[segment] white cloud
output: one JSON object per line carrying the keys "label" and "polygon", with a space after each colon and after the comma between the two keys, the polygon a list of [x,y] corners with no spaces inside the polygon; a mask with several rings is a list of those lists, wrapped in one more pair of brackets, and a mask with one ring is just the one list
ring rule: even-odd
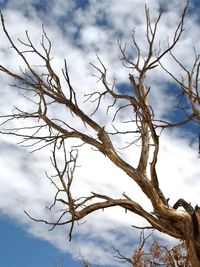
{"label": "white cloud", "polygon": [[[54,58],[53,63],[55,70],[60,74],[64,58],[68,60],[72,83],[79,93],[78,99],[81,105],[84,93],[91,92],[101,85],[89,76],[95,72],[88,64],[96,61],[95,51],[100,55],[108,70],[110,79],[115,76],[119,82],[127,82],[128,71],[121,66],[116,40],[117,34],[121,35],[124,43],[130,44],[130,32],[132,28],[136,28],[136,35],[144,50],[143,38],[145,29],[144,16],[144,1],[113,1],[89,1],[89,6],[84,9],[76,9],[73,1],[48,1],[49,12],[46,16],[35,8],[35,0],[26,5],[24,1],[9,0],[4,12],[7,27],[14,39],[24,36],[24,32],[27,28],[34,43],[38,46],[41,40],[41,23],[45,23],[45,28],[52,41]],[[75,258],[80,252],[91,261],[106,264],[112,263],[112,247],[117,244],[116,248],[131,252],[133,248],[135,235],[130,225],[142,223],[140,219],[136,216],[116,208],[104,212],[100,211],[89,216],[85,224],[75,227],[74,238],[71,244],[66,245],[67,227],[61,227],[52,232],[48,232],[46,226],[29,221],[22,211],[25,209],[37,218],[52,219],[57,218],[57,213],[44,208],[52,202],[55,191],[43,172],[47,170],[50,175],[53,170],[49,163],[48,149],[30,155],[26,149],[15,145],[16,139],[12,137],[1,136],[1,164],[0,211],[18,220],[21,224],[25,224],[28,231],[38,237],[49,241],[62,250],[64,246]],[[198,185],[199,170],[197,168],[199,161],[196,157],[196,144],[191,137],[176,130],[162,134],[160,156],[157,169],[160,179],[161,187],[172,205],[179,197],[183,197],[194,204],[198,203],[199,198]],[[92,191],[113,195],[119,197],[124,192],[135,200],[143,203],[144,207],[150,210],[151,206],[146,198],[136,185],[130,182],[129,178],[120,171],[101,154],[93,151],[87,145],[80,149],[79,161],[82,167],[77,169],[74,188],[74,194],[88,194]],[[150,83],[152,95],[152,103],[155,107],[157,115],[161,115],[174,103],[172,98],[167,95],[165,83],[172,82],[166,74],[155,71],[148,79]],[[187,66],[191,64],[191,47],[196,44],[199,31],[199,27],[193,17],[188,17],[187,22],[189,28],[180,43],[176,54]],[[174,12],[180,13],[184,4],[180,5],[180,1],[169,1],[160,27],[159,38],[165,42],[167,35],[175,31],[171,28],[177,24],[177,16]],[[12,106],[18,104],[25,109],[30,107],[30,103],[25,102],[13,88],[9,89],[4,75],[0,74],[2,80],[1,105],[1,113],[11,112]],[[13,69],[18,68],[20,61],[10,50],[1,30],[0,58],[1,63]],[[126,152],[119,150],[129,163],[137,164],[139,147],[131,146]],[[94,115],[96,120],[107,125],[113,113],[106,117],[104,107],[100,106],[100,115]],[[158,11],[160,1],[150,0],[148,4],[153,15]],[[168,57],[163,63],[178,75],[178,70]],[[114,141],[118,148],[127,144],[128,139],[123,141],[121,137]],[[90,114],[96,105],[88,104],[83,108]],[[32,54],[29,58],[33,64],[38,63]],[[61,29],[59,19],[61,15],[64,22]],[[126,125],[115,122],[122,130]],[[70,16],[70,20],[64,19],[65,15]],[[61,116],[67,115],[59,110]],[[95,255],[91,253],[95,246]],[[106,104],[111,100],[106,99]],[[57,110],[52,111],[56,114]],[[64,80],[62,80],[65,89]]]}

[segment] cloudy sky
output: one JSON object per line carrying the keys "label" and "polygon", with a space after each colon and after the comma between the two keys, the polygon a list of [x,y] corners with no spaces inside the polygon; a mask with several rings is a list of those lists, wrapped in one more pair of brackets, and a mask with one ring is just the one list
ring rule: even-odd
{"label": "cloudy sky", "polygon": [[[82,265],[77,260],[82,255],[94,264],[102,264],[103,266],[120,265],[113,257],[115,247],[129,256],[139,235],[132,229],[131,224],[140,225],[146,223],[137,216],[127,213],[117,208],[97,212],[89,216],[84,224],[75,225],[72,243],[67,241],[68,226],[58,227],[53,231],[48,231],[48,226],[31,221],[24,213],[24,209],[34,217],[52,220],[58,217],[56,211],[50,212],[46,207],[52,203],[55,191],[50,182],[45,176],[45,170],[49,173],[53,171],[50,162],[48,148],[31,154],[29,149],[17,144],[20,140],[3,135],[0,138],[0,201],[0,226],[1,239],[0,246],[2,266],[38,267],[53,266],[55,261],[59,262],[63,260],[66,266],[76,267]],[[4,17],[7,29],[14,40],[24,39],[26,29],[37,48],[41,43],[42,24],[52,42],[53,68],[60,74],[64,57],[67,61],[73,84],[80,96],[79,101],[87,92],[92,92],[101,86],[94,77],[95,71],[89,63],[98,64],[96,54],[101,58],[108,70],[108,75],[111,80],[115,78],[117,82],[117,89],[121,92],[130,90],[128,76],[129,71],[122,66],[117,41],[119,37],[132,54],[131,37],[131,30],[136,28],[136,35],[142,52],[145,56],[145,18],[144,7],[147,2],[153,21],[162,5],[164,12],[158,31],[158,39],[163,47],[174,32],[186,1],[174,0],[76,0],[0,0],[0,7]],[[200,193],[198,148],[197,139],[199,129],[197,125],[192,124],[179,129],[164,131],[161,136],[161,145],[157,169],[160,181],[160,185],[166,196],[170,198],[171,206],[180,196],[194,205],[199,203]],[[129,179],[110,162],[89,147],[85,146],[80,149],[78,162],[81,167],[76,170],[75,194],[86,195],[93,191],[120,197],[124,191],[135,200],[143,204],[145,208],[151,209],[147,199]],[[150,100],[157,116],[174,120],[179,119],[181,115],[178,111],[173,109],[173,114],[169,115],[167,111],[174,106],[177,89],[173,82],[167,74],[158,69],[153,71],[147,80],[151,88],[152,95]],[[200,32],[199,21],[199,13],[200,7],[197,0],[191,0],[184,33],[174,53],[188,69],[194,61],[193,46],[200,52],[199,37]],[[9,88],[10,79],[0,72],[0,114],[9,114],[14,106],[18,106],[28,110],[30,104],[13,88]],[[1,28],[0,30],[0,64],[14,70],[18,69],[21,62],[15,53],[11,50]],[[182,74],[180,68],[167,56],[163,61],[164,65],[178,77]],[[124,156],[128,162],[135,163],[139,152],[137,147],[130,147]],[[95,115],[95,120],[108,126],[112,113],[106,117],[104,108],[100,107],[99,113]],[[119,149],[125,145],[127,141],[120,138],[116,142]],[[83,107],[87,113],[91,113],[95,106],[91,104]],[[38,61],[32,54],[30,58],[32,65]]]}

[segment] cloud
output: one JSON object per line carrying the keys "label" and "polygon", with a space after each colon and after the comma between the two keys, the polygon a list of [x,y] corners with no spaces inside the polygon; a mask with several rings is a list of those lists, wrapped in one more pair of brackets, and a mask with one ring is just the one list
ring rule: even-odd
{"label": "cloud", "polygon": [[[44,23],[46,31],[52,41],[52,53],[54,57],[52,61],[55,70],[61,75],[61,69],[63,65],[63,58],[67,59],[72,82],[77,91],[79,103],[89,115],[95,108],[95,104],[89,103],[83,105],[84,94],[102,87],[91,74],[96,74],[94,69],[89,66],[90,62],[98,64],[95,53],[100,56],[108,71],[109,81],[114,77],[119,82],[128,84],[128,70],[123,68],[119,59],[120,55],[117,45],[116,37],[121,37],[123,42],[127,44],[128,52],[134,57],[130,36],[130,32],[135,26],[137,39],[142,46],[142,50],[145,54],[145,30],[144,1],[101,1],[91,0],[84,8],[75,5],[73,1],[45,1],[45,5],[41,5],[36,1],[19,1],[9,0],[3,10],[5,16],[7,28],[15,40],[19,37],[25,39],[24,31],[28,29],[30,36],[38,48],[41,40],[41,24]],[[57,228],[52,232],[47,232],[47,226],[30,221],[23,212],[24,208],[35,218],[54,220],[59,216],[57,210],[49,211],[46,207],[52,203],[55,190],[45,175],[45,170],[50,174],[54,173],[49,160],[49,147],[34,154],[27,153],[30,149],[16,145],[17,139],[11,136],[1,136],[0,148],[1,152],[1,166],[0,211],[21,223],[32,234],[40,238],[48,240],[60,249],[65,249],[76,258],[80,253],[93,262],[98,262],[102,264],[109,264],[113,263],[112,250],[113,246],[126,252],[134,249],[135,234],[130,224],[146,224],[138,216],[128,213],[118,208],[97,212],[87,218],[87,222],[76,226],[74,230],[74,238],[71,244],[66,243],[68,226]],[[198,203],[199,196],[198,187],[199,170],[197,168],[199,161],[196,156],[197,146],[194,133],[182,133],[179,129],[162,133],[160,155],[157,168],[161,187],[172,205],[179,197],[183,197],[194,204]],[[82,146],[79,153],[79,162],[82,168],[77,168],[74,187],[74,195],[88,195],[92,191],[119,197],[125,192],[132,199],[142,203],[147,210],[151,210],[151,206],[141,191],[128,177],[101,154],[92,150],[89,146]],[[172,82],[170,78],[166,73],[155,70],[148,78],[151,88],[152,97],[151,102],[155,109],[156,115],[162,117],[174,103],[174,98],[170,96],[166,86]],[[191,65],[191,49],[194,43],[196,44],[199,31],[199,27],[193,17],[189,16],[184,37],[180,42],[176,54],[187,66]],[[0,73],[2,89],[1,94],[1,114],[10,113],[13,105],[20,106],[25,110],[30,108],[30,103],[19,95],[19,91],[7,86],[7,80],[4,75]],[[158,39],[162,40],[166,46],[167,35],[172,35],[174,28],[178,21],[175,12],[180,13],[184,5],[178,1],[171,1],[165,7],[164,15],[160,27]],[[1,30],[0,59],[2,64],[18,71],[20,62],[18,56],[13,54]],[[120,148],[128,144],[131,137],[123,139],[123,135],[117,139],[113,138],[117,149],[130,164],[137,165],[139,148],[133,145],[125,151]],[[98,114],[94,115],[95,120],[113,131],[110,121],[116,109],[111,110],[107,117],[105,111],[105,106],[101,105]],[[71,120],[71,116],[59,107],[55,107],[52,111],[52,116],[66,117]],[[148,2],[152,15],[157,14],[161,1],[152,1]],[[164,64],[172,71],[179,75],[179,70],[167,56]],[[120,129],[133,126],[122,124],[117,119],[114,125]],[[31,64],[39,64],[34,55],[30,55]],[[126,109],[122,115],[122,118],[129,116],[130,110]],[[75,125],[81,129],[83,124],[76,120]],[[105,104],[110,105],[110,98],[105,98]],[[26,125],[26,120],[24,122],[17,125],[21,126]],[[67,88],[62,77],[63,88]],[[91,249],[95,250],[95,254],[91,254]]]}

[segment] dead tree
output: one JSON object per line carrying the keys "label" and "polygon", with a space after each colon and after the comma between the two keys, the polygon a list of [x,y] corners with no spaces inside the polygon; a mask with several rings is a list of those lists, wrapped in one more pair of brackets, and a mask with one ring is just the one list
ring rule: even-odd
{"label": "dead tree", "polygon": [[[42,52],[36,48],[26,31],[26,41],[19,40],[21,46],[25,46],[23,51],[13,40],[6,28],[4,18],[1,13],[1,19],[3,30],[12,48],[24,62],[24,68],[21,68],[21,72],[11,70],[0,64],[0,71],[15,81],[13,86],[30,93],[33,111],[26,111],[15,107],[10,115],[1,116],[3,128],[1,134],[13,135],[22,138],[22,142],[29,142],[33,145],[40,145],[40,149],[48,145],[53,147],[52,158],[52,163],[55,169],[61,185],[55,184],[54,177],[50,177],[57,190],[53,205],[60,203],[65,204],[65,209],[56,222],[33,219],[54,226],[70,224],[69,236],[71,240],[74,223],[84,218],[95,211],[116,206],[141,216],[154,228],[173,237],[184,241],[187,249],[189,259],[194,267],[199,266],[200,262],[200,214],[198,206],[193,207],[183,199],[177,201],[173,207],[169,206],[166,198],[159,185],[159,178],[156,171],[156,166],[159,153],[159,135],[160,131],[170,127],[178,127],[193,120],[200,122],[199,73],[200,63],[200,57],[195,53],[194,63],[190,71],[173,55],[173,49],[179,41],[184,29],[184,21],[188,6],[188,2],[183,11],[180,21],[175,30],[173,38],[169,40],[167,49],[156,49],[155,39],[162,13],[160,12],[155,23],[151,22],[149,11],[146,6],[146,35],[148,46],[147,54],[144,59],[141,52],[133,31],[132,39],[136,56],[133,61],[127,54],[125,48],[119,41],[119,46],[122,56],[122,61],[125,67],[129,68],[130,72],[129,78],[132,89],[132,93],[121,93],[116,90],[115,84],[111,85],[107,79],[107,69],[99,58],[100,67],[93,66],[98,73],[98,77],[102,84],[102,91],[97,91],[87,96],[87,105],[95,99],[97,105],[93,115],[97,113],[105,96],[109,96],[113,101],[112,105],[104,108],[108,111],[117,106],[113,121],[117,120],[118,114],[124,112],[128,107],[131,114],[131,120],[134,128],[122,132],[115,127],[113,132],[109,132],[106,126],[96,122],[93,116],[84,112],[77,100],[77,95],[70,78],[66,61],[62,70],[64,78],[68,87],[68,91],[64,90],[59,75],[54,71],[51,56],[51,42],[44,30],[41,44]],[[88,196],[74,199],[71,189],[73,183],[74,173],[77,163],[78,148],[71,151],[69,158],[66,149],[66,140],[75,138],[103,154],[129,177],[132,182],[137,184],[152,204],[153,210],[150,212],[145,210],[142,205],[125,194],[120,198],[114,199],[109,196],[93,192]],[[146,83],[146,74],[152,72],[159,66],[173,78],[180,90],[180,94],[187,98],[191,108],[190,113],[181,121],[173,122],[160,120],[154,117],[154,112],[148,101],[151,90]],[[112,137],[121,134],[125,136],[136,132],[141,149],[138,164],[134,167],[124,160],[114,145]],[[73,126],[71,120],[57,118],[53,118],[50,112],[51,107],[55,103],[73,115],[74,121],[77,117],[85,127],[82,131]],[[169,54],[184,72],[185,76],[180,80],[163,65],[162,59]],[[31,121],[33,124],[26,127],[9,129],[4,126],[16,120]],[[32,65],[28,58],[28,54],[35,55],[42,64],[38,67]],[[57,151],[63,151],[64,165],[60,167],[57,160]],[[150,160],[150,153],[153,149],[153,156]],[[181,205],[185,210],[177,210]]]}

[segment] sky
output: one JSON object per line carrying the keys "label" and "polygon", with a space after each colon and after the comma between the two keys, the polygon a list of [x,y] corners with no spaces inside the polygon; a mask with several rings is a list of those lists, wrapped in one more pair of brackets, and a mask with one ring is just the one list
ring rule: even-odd
{"label": "sky", "polygon": [[[56,227],[52,232],[47,225],[34,222],[25,216],[24,209],[34,217],[50,220],[57,218],[57,210],[51,212],[46,207],[51,205],[56,190],[45,176],[46,170],[50,175],[53,171],[49,158],[49,148],[30,153],[31,149],[18,144],[20,140],[6,135],[0,135],[0,227],[0,236],[1,266],[30,267],[35,266],[39,267],[54,266],[63,260],[63,265],[72,267],[81,266],[79,259],[81,255],[87,259],[95,266],[99,264],[105,267],[112,266],[123,266],[114,257],[114,248],[122,251],[126,256],[130,256],[139,237],[139,233],[134,231],[131,225],[147,225],[141,218],[117,208],[97,212],[87,217],[85,222],[75,226],[72,242],[67,240],[69,226]],[[72,81],[84,110],[89,114],[94,110],[94,104],[88,105],[83,105],[83,95],[92,92],[101,86],[95,76],[95,71],[89,63],[97,64],[97,54],[101,59],[107,68],[109,80],[116,79],[116,88],[119,92],[130,91],[128,76],[129,71],[122,66],[117,41],[119,37],[132,54],[131,37],[131,30],[136,29],[136,36],[141,47],[141,51],[145,54],[146,45],[145,40],[145,20],[144,7],[146,2],[150,10],[152,19],[155,19],[161,5],[164,9],[164,14],[159,26],[157,40],[165,47],[167,40],[167,36],[172,37],[186,1],[172,0],[167,1],[161,0],[81,0],[77,1],[69,0],[18,0],[0,0],[0,7],[5,19],[6,26],[13,39],[17,42],[17,38],[24,38],[27,29],[31,38],[39,49],[40,45],[43,25],[52,43],[53,67],[60,76],[64,58],[67,60]],[[189,124],[178,129],[164,131],[161,136],[159,157],[157,169],[160,181],[160,186],[172,205],[181,197],[194,205],[199,203],[200,192],[198,148],[197,134],[199,130],[197,124]],[[92,191],[119,197],[125,192],[141,203],[147,210],[151,208],[149,202],[136,185],[131,183],[127,176],[101,155],[87,146],[80,148],[78,162],[82,168],[77,168],[74,189],[74,195],[87,195]],[[151,104],[154,108],[156,116],[174,121],[179,119],[183,115],[175,109],[171,115],[167,112],[174,106],[177,94],[177,87],[167,74],[158,69],[153,71],[151,76],[147,77],[148,84],[152,89]],[[194,0],[190,3],[183,36],[174,52],[184,65],[189,68],[194,61],[193,47],[195,44],[196,51],[200,51],[199,36],[200,32],[199,21],[199,2]],[[0,88],[1,92],[0,107],[0,114],[9,114],[14,105],[29,110],[31,105],[17,91],[7,85],[10,81],[4,74],[0,73]],[[16,71],[22,63],[17,56],[10,48],[1,27],[0,32],[0,64]],[[94,116],[95,120],[108,126],[112,116],[112,112],[105,117],[105,108],[101,105],[98,112]],[[126,160],[134,165],[137,161],[140,149],[136,147],[130,147],[124,156]],[[182,75],[180,68],[167,56],[162,63],[178,77]],[[119,148],[127,144],[128,140],[120,138],[114,141]],[[64,116],[63,112],[56,108],[52,112],[57,115]],[[39,63],[34,56],[30,55],[31,64]],[[161,236],[157,234],[156,237],[168,240],[167,236]],[[128,113],[122,115],[126,118]],[[104,100],[109,104],[109,99]],[[74,122],[77,128],[78,123]]]}

